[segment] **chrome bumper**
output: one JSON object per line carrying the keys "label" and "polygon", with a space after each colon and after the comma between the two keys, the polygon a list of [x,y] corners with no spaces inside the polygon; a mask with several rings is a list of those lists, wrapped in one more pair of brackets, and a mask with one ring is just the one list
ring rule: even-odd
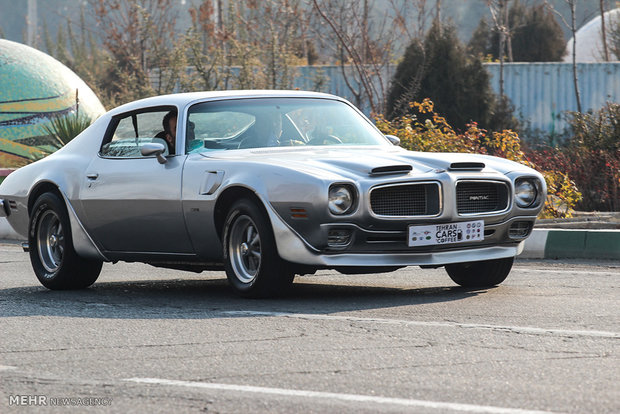
{"label": "chrome bumper", "polygon": [[274,231],[276,243],[280,257],[288,261],[300,264],[329,267],[352,266],[363,266],[367,267],[376,266],[412,266],[417,265],[430,266],[479,261],[515,257],[523,251],[523,242],[513,245],[484,247],[474,248],[470,247],[459,250],[434,252],[364,253],[348,253],[324,254],[306,243],[282,220],[272,208],[268,207],[267,209]]}
{"label": "chrome bumper", "polygon": [[324,255],[314,254],[308,251],[287,252],[282,255],[284,259],[297,263],[311,265],[332,267],[349,266],[360,266],[364,267],[381,266],[410,266],[414,265],[427,266],[438,266],[455,263],[473,262],[512,257],[517,256],[523,249],[523,242],[516,246],[497,246],[463,250],[428,253],[403,253],[381,254],[336,254]]}

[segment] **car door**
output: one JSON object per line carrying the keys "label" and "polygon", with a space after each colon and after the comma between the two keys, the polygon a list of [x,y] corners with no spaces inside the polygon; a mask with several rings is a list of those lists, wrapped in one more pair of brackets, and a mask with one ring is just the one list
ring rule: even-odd
{"label": "car door", "polygon": [[155,156],[142,156],[140,149],[145,143],[156,142],[165,144],[165,140],[154,137],[163,133],[162,120],[167,113],[177,108],[160,107],[131,112],[113,117],[99,152],[87,169],[80,192],[82,206],[86,216],[86,224],[92,237],[105,251],[118,252],[156,253],[175,253],[188,254],[194,252],[187,234],[181,203],[181,185],[183,165],[186,156],[164,153],[166,162],[161,165]]}

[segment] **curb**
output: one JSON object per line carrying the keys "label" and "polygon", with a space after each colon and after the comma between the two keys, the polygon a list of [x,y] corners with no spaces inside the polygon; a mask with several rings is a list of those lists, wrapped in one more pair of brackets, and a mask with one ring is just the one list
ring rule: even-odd
{"label": "curb", "polygon": [[525,242],[524,250],[519,257],[529,259],[551,259],[574,258],[603,259],[620,260],[620,230],[596,230],[534,229],[532,234]]}

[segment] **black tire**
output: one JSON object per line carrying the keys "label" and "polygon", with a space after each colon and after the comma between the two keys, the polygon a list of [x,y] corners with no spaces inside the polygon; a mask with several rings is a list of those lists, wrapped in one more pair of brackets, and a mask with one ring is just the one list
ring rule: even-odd
{"label": "black tire", "polygon": [[232,287],[240,296],[253,298],[279,296],[288,291],[294,279],[294,274],[290,266],[279,257],[273,232],[268,218],[262,209],[254,202],[248,199],[241,199],[233,204],[228,214],[224,225],[223,246],[223,253],[226,273],[229,282]]}
{"label": "black tire", "polygon": [[504,281],[510,272],[514,261],[514,257],[508,258],[500,259],[477,262],[463,263],[446,265],[445,268],[451,279],[460,286],[481,288],[492,287],[498,285]]}
{"label": "black tire", "polygon": [[85,288],[93,284],[99,276],[103,262],[95,260],[89,260],[79,257],[74,249],[70,227],[70,223],[66,207],[62,199],[54,193],[44,193],[35,201],[30,219],[29,230],[29,253],[32,266],[37,277],[43,286],[53,290],[64,290]]}

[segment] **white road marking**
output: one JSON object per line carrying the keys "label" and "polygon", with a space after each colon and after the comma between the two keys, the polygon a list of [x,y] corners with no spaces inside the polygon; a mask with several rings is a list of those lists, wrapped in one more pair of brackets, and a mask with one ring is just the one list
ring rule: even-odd
{"label": "white road marking", "polygon": [[586,269],[570,269],[562,270],[548,269],[530,268],[526,268],[515,266],[512,271],[516,271],[530,273],[545,273],[568,274],[574,274],[597,275],[611,275],[620,276],[620,267],[618,270],[602,271]]}
{"label": "white road marking", "polygon": [[214,390],[265,394],[281,396],[337,400],[349,402],[384,404],[396,405],[410,407],[419,407],[443,410],[480,413],[505,414],[549,414],[549,411],[537,411],[470,404],[439,402],[413,399],[381,397],[377,396],[313,391],[238,385],[161,379],[153,378],[130,378],[123,381],[145,384],[199,388]]}
{"label": "white road marking", "polygon": [[13,366],[8,366],[0,365],[0,371],[13,370],[18,368]]}
{"label": "white road marking", "polygon": [[620,333],[604,331],[553,329],[530,327],[464,323],[452,322],[419,321],[376,318],[367,318],[347,316],[314,314],[289,313],[283,312],[253,311],[226,311],[221,313],[236,316],[258,316],[281,317],[316,320],[335,320],[351,322],[374,323],[398,325],[459,328],[489,330],[493,330],[523,334],[539,334],[566,336],[573,336],[596,337],[620,339]]}

